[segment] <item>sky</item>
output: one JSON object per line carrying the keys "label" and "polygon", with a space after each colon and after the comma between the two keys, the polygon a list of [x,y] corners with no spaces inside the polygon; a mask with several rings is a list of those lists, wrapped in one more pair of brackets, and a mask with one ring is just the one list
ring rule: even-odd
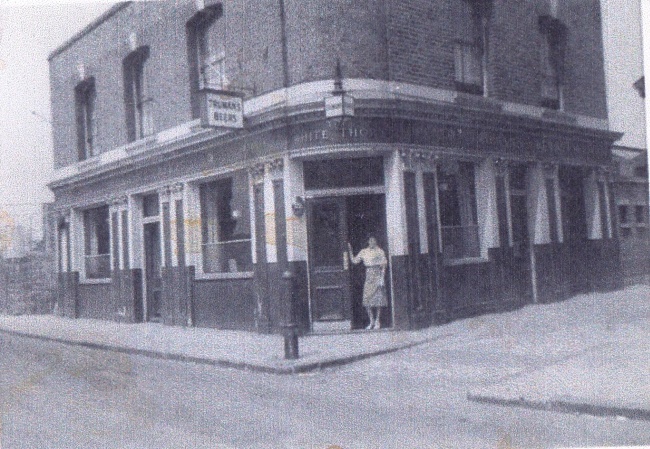
{"label": "sky", "polygon": [[0,99],[1,103],[0,112],[0,211],[6,211],[15,221],[34,229],[34,238],[39,238],[41,231],[41,203],[52,200],[53,196],[45,185],[53,175],[52,162],[52,149],[49,80],[47,57],[50,52],[110,7],[110,3],[82,2],[64,4],[45,1],[26,1],[0,0]]}
{"label": "sky", "polygon": [[[54,49],[110,7],[110,2],[70,0],[69,4],[56,0],[0,0],[0,109],[0,215],[5,212],[21,223],[33,229],[35,239],[41,235],[41,203],[54,198],[45,185],[53,175],[50,103],[47,56]],[[639,2],[644,2],[650,11],[650,0],[602,0],[604,21],[606,68],[611,129],[626,133],[620,144],[636,147],[645,147],[644,103],[632,87],[632,83],[642,76],[641,37]]]}
{"label": "sky", "polygon": [[624,132],[624,136],[616,144],[638,148],[646,148],[646,134],[644,101],[632,86],[643,74],[642,39],[641,1],[648,2],[648,0],[601,0],[601,6],[603,21],[604,47],[606,66],[606,76],[608,95],[608,107],[610,126],[611,130]]}

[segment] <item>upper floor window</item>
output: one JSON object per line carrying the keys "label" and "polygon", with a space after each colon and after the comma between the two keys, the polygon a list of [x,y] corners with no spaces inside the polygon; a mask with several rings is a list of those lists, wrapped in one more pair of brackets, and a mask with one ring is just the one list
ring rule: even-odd
{"label": "upper floor window", "polygon": [[225,67],[225,51],[223,43],[223,39],[219,38],[221,27],[205,25],[199,28],[196,37],[196,46],[199,75],[199,89],[206,88],[223,89],[225,77],[224,71]]}
{"label": "upper floor window", "polygon": [[224,88],[226,82],[225,71],[225,35],[223,25],[216,20],[223,14],[221,3],[217,3],[204,8],[193,16],[187,24],[188,51],[193,107],[193,116],[198,117],[199,111],[197,90],[208,88],[220,90]]}
{"label": "upper floor window", "polygon": [[88,279],[109,278],[111,269],[110,264],[110,241],[109,218],[109,210],[108,206],[102,206],[96,208],[85,210],[83,214],[84,228],[84,263],[85,277]]}
{"label": "upper floor window", "polygon": [[245,171],[239,171],[229,177],[202,184],[200,188],[203,258],[203,273],[222,273],[249,272],[253,270],[252,259],[248,176]]}
{"label": "upper floor window", "polygon": [[457,90],[475,94],[483,94],[485,90],[485,82],[487,38],[487,22],[490,10],[490,1],[478,0],[455,0],[455,30],[456,34],[455,47],[455,78]]}
{"label": "upper floor window", "polygon": [[475,164],[470,162],[446,161],[438,166],[438,187],[443,256],[445,260],[456,260],[465,258],[480,257],[481,251],[479,240],[475,178]]}
{"label": "upper floor window", "polygon": [[146,88],[145,65],[149,55],[149,47],[143,46],[130,53],[123,61],[124,89],[124,96],[126,116],[126,121],[128,141],[131,142],[142,138],[153,133],[151,119],[151,106],[152,100],[146,94]]}
{"label": "upper floor window", "polygon": [[541,62],[541,102],[542,106],[555,109],[563,109],[563,88],[562,84],[564,65],[564,53],[566,30],[565,26],[556,18],[549,16],[541,16],[539,20],[540,29],[545,38],[545,43],[540,47]]}
{"label": "upper floor window", "polygon": [[95,101],[96,95],[94,78],[90,78],[79,83],[75,88],[75,100],[77,139],[78,159],[81,161],[89,158],[95,155],[94,147],[95,131]]}

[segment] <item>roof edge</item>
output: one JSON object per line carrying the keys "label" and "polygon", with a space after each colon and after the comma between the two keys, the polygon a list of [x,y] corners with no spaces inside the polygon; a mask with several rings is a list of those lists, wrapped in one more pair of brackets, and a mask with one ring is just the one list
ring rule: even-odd
{"label": "roof edge", "polygon": [[47,59],[50,61],[57,56],[66,50],[79,40],[91,32],[111,17],[132,3],[132,1],[124,1],[114,5],[70,38],[60,45],[49,54]]}

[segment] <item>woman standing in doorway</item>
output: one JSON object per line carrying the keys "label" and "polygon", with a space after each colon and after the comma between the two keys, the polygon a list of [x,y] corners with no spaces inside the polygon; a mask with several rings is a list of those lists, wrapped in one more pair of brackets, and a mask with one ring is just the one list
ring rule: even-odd
{"label": "woman standing in doorway", "polygon": [[[368,247],[361,250],[357,256],[354,256],[351,244],[348,242],[348,249],[351,260],[355,265],[363,261],[366,271],[363,292],[363,306],[366,308],[370,322],[366,329],[380,329],[380,321],[381,307],[387,306],[387,299],[384,282],[387,260],[384,251],[378,246],[376,238],[371,236],[368,240]],[[375,314],[372,313],[375,308]]]}

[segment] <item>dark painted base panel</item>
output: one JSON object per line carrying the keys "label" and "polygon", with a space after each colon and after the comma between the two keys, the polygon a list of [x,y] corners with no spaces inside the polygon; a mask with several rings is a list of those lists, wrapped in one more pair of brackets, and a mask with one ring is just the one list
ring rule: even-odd
{"label": "dark painted base panel", "polygon": [[538,301],[543,303],[563,300],[577,294],[598,291],[612,291],[623,287],[623,283],[619,251],[617,241],[613,239],[606,240],[586,240],[578,242],[562,244],[535,245],[538,297]]}
{"label": "dark painted base panel", "polygon": [[121,270],[113,273],[112,284],[113,302],[117,308],[117,320],[133,323],[136,322],[142,322],[143,318],[143,312],[142,269],[131,269],[129,270]]}
{"label": "dark painted base panel", "polygon": [[[530,255],[514,254],[510,248],[490,250],[488,260],[456,265],[445,265],[440,255],[419,255],[416,262],[409,256],[393,256],[390,262],[394,297],[383,316],[387,318],[394,307],[394,327],[400,329],[414,329],[482,313],[508,310],[533,302]],[[292,322],[303,333],[309,331],[308,279],[306,262],[291,262],[284,270],[277,264],[267,264],[264,270],[256,269],[254,278],[209,280],[195,280],[193,267],[176,267],[163,269],[163,323],[171,325],[193,325],[199,327],[246,330],[279,333],[285,324]],[[577,293],[614,290],[623,287],[618,241],[611,239],[534,246],[538,302],[561,301]],[[58,301],[60,313],[66,316],[139,322],[142,318],[142,274],[140,270],[126,270],[114,273],[113,282],[101,284],[80,284],[78,273],[60,273],[58,280]],[[257,278],[257,272],[263,272],[263,278]]]}
{"label": "dark painted base panel", "polygon": [[[418,263],[414,263],[410,256],[395,256],[391,258],[395,300],[395,327],[402,329],[414,329],[478,314],[511,310],[533,302],[532,272],[529,254],[515,254],[512,248],[489,249],[488,260],[455,265],[445,265],[440,256],[420,255]],[[562,300],[579,293],[597,291],[608,291],[623,287],[617,241],[613,240],[592,240],[573,244],[538,245],[534,247],[536,262],[538,302],[548,302]]]}
{"label": "dark painted base panel", "polygon": [[59,312],[62,315],[69,318],[78,318],[78,296],[79,274],[78,272],[61,272],[58,276],[57,297],[57,301]]}
{"label": "dark painted base panel", "polygon": [[162,271],[162,308],[161,312],[163,323],[169,325],[186,326],[194,322],[195,317],[193,313],[192,306],[194,275],[194,267],[165,267]]}
{"label": "dark painted base panel", "polygon": [[118,314],[121,303],[116,301],[112,292],[112,286],[109,281],[108,283],[91,284],[81,283],[78,286],[78,318],[84,318],[110,320],[119,320]]}
{"label": "dark painted base panel", "polygon": [[196,280],[193,283],[193,291],[192,310],[194,318],[194,326],[203,327],[227,329],[256,330],[257,302],[255,298],[254,283],[253,279]]}

